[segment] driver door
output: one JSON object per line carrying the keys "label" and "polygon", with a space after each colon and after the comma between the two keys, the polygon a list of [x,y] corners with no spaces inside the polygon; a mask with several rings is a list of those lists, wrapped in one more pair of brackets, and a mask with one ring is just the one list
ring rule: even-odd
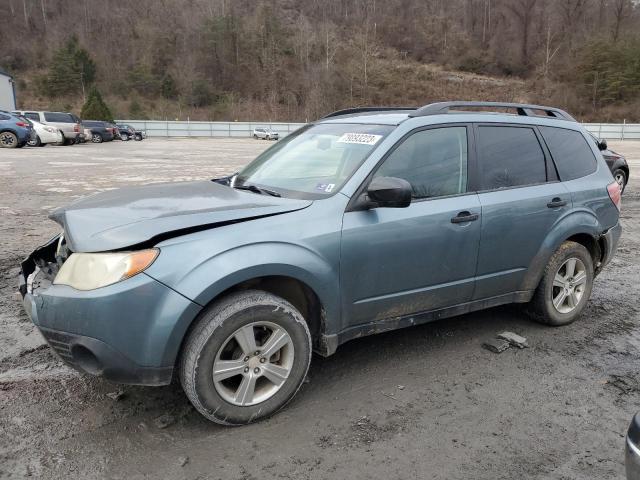
{"label": "driver door", "polygon": [[407,208],[378,208],[348,212],[344,213],[341,249],[341,281],[343,317],[346,327],[438,309],[466,302],[472,299],[480,235],[480,203],[476,194],[467,192],[467,176],[469,127],[465,124],[414,131],[398,143],[372,176],[396,177],[407,180],[412,186],[412,202]]}

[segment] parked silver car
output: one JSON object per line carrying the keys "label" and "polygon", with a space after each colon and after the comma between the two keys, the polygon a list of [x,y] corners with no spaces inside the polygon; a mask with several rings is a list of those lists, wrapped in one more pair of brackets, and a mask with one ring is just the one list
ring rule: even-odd
{"label": "parked silver car", "polygon": [[258,127],[253,130],[253,138],[255,139],[278,140],[280,135],[269,127]]}
{"label": "parked silver car", "polygon": [[80,119],[71,113],[42,111],[16,111],[12,113],[21,115],[30,120],[36,121],[45,125],[49,125],[58,129],[61,131],[64,137],[63,143],[66,145],[71,145],[77,143],[81,132]]}

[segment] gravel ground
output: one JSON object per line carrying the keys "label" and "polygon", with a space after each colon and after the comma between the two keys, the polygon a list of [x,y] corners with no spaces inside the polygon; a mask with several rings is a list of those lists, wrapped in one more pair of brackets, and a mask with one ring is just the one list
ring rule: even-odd
{"label": "gravel ground", "polygon": [[[640,276],[640,185],[633,172],[640,172],[640,142],[611,142],[611,147],[629,157],[633,176],[623,199],[622,220],[624,231],[617,256],[597,279],[590,303],[580,321],[563,328],[547,328],[531,322],[516,307],[503,307],[353,341],[329,358],[314,357],[308,382],[287,409],[267,421],[240,428],[224,428],[207,422],[192,408],[178,386],[155,388],[119,386],[70,371],[54,356],[25,316],[14,293],[19,260],[28,252],[57,232],[59,227],[45,218],[49,210],[86,194],[125,185],[210,178],[235,171],[267,146],[266,142],[231,139],[150,140],[135,142],[0,151],[0,242],[4,250],[0,263],[0,478],[97,478],[244,479],[271,478],[320,479],[419,478],[442,479],[619,479],[623,473],[623,443],[626,427],[640,400],[640,310],[637,299]],[[529,338],[530,349],[510,349],[498,355],[481,348],[482,343],[507,329]]]}

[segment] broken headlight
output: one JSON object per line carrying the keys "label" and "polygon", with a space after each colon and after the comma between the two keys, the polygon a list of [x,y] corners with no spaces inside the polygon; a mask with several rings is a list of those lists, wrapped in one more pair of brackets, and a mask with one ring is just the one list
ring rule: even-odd
{"label": "broken headlight", "polygon": [[158,249],[153,248],[134,252],[98,253],[72,253],[60,269],[53,283],[57,285],[67,285],[79,290],[91,290],[113,284],[131,277],[143,271],[150,266],[160,253]]}

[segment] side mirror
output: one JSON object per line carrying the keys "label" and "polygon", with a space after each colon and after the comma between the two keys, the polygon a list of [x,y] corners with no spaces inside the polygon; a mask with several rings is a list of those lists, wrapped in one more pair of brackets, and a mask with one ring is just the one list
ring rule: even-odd
{"label": "side mirror", "polygon": [[598,147],[600,151],[603,151],[608,149],[608,145],[606,140],[604,139],[599,139],[598,142]]}
{"label": "side mirror", "polygon": [[412,195],[412,188],[410,183],[406,180],[394,177],[377,177],[372,180],[367,189],[367,194],[374,207],[403,208],[410,206]]}

